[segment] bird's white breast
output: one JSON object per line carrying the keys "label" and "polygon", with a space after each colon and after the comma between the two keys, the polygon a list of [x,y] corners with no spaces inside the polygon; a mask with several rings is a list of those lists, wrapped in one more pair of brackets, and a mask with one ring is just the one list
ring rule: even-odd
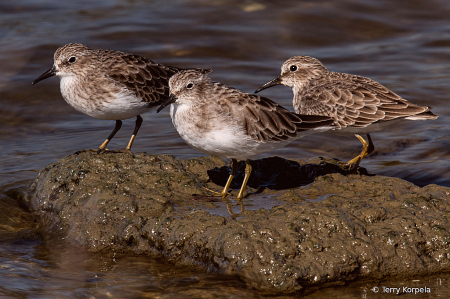
{"label": "bird's white breast", "polygon": [[202,129],[196,123],[199,116],[192,111],[188,105],[182,104],[183,105],[172,104],[170,110],[173,123],[178,132],[185,142],[195,149],[210,155],[244,160],[263,153],[271,151],[284,146],[297,138],[291,138],[285,141],[275,142],[261,142],[247,135],[246,131],[232,120],[225,118],[214,118],[209,124],[207,128]]}
{"label": "bird's white breast", "polygon": [[113,120],[121,120],[130,118],[149,111],[148,103],[146,103],[129,91],[124,89],[118,92],[113,91],[118,89],[113,87],[109,93],[107,84],[97,89],[92,86],[86,86],[86,84],[90,84],[91,82],[86,83],[76,79],[76,76],[61,76],[60,87],[62,95],[66,102],[78,111],[98,119]]}

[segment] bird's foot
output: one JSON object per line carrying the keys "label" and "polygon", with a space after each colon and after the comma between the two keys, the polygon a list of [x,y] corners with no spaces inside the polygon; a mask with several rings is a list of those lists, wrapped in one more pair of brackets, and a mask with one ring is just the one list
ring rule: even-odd
{"label": "bird's foot", "polygon": [[354,174],[359,173],[358,170],[359,165],[362,159],[362,157],[358,156],[356,160],[356,161],[353,162],[354,159],[346,163],[344,163],[344,165],[342,168],[348,172],[348,174]]}
{"label": "bird's foot", "polygon": [[204,186],[200,185],[200,188],[203,189],[208,192],[212,194],[210,195],[203,195],[201,196],[214,197],[221,197],[223,200],[226,196],[231,195],[231,194],[227,192],[225,194],[222,190],[222,192],[218,192],[210,189]]}

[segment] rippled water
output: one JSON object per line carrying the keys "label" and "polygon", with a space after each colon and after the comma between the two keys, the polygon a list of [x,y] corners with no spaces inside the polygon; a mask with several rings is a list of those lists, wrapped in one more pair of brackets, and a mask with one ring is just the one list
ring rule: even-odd
{"label": "rippled water", "polygon": [[[78,113],[61,99],[58,79],[52,78],[31,87],[31,81],[51,66],[53,54],[57,47],[70,42],[80,42],[94,48],[114,49],[140,54],[161,63],[183,67],[213,68],[212,79],[249,92],[278,75],[281,64],[293,55],[309,55],[319,58],[330,70],[364,75],[380,82],[414,103],[432,106],[439,119],[435,121],[405,122],[384,132],[374,133],[375,152],[363,160],[362,165],[373,173],[403,178],[419,185],[436,184],[450,186],[450,110],[447,105],[450,89],[450,4],[447,0],[409,1],[252,1],[213,0],[209,1],[44,1],[18,0],[0,3],[0,156],[0,187],[2,204],[0,234],[9,238],[0,238],[0,295],[15,297],[71,297],[176,296],[190,298],[205,296],[213,292],[220,297],[257,297],[262,295],[250,290],[237,278],[206,275],[199,270],[177,269],[145,257],[120,257],[73,252],[64,242],[23,233],[26,229],[17,223],[34,223],[15,202],[13,189],[25,186],[49,163],[83,148],[97,148],[112,130],[115,122],[97,120]],[[184,144],[172,126],[167,110],[159,114],[151,113],[143,114],[144,122],[133,148],[135,152],[166,153],[184,158],[202,155]],[[348,160],[360,152],[360,142],[356,139],[323,134],[301,140],[269,154],[290,158],[306,158],[320,155]],[[353,285],[319,291],[315,296],[345,296],[355,298],[375,296],[369,289],[372,284]],[[433,286],[433,297],[449,297],[448,276],[425,279],[415,283]],[[292,93],[289,88],[281,86],[264,91],[264,95],[290,108]],[[128,120],[108,148],[124,148],[134,126],[134,120]]]}

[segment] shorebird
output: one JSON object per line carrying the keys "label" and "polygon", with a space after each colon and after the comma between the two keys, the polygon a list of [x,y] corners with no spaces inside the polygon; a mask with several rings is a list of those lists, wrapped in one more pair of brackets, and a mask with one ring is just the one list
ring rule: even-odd
{"label": "shorebird", "polygon": [[112,50],[103,50],[93,49],[78,43],[71,43],[57,49],[54,55],[54,63],[52,67],[31,83],[33,84],[55,75],[60,77],[60,90],[65,101],[78,111],[97,119],[116,120],[115,128],[104,142],[95,150],[99,153],[106,150],[107,145],[121,127],[122,120],[136,117],[135,129],[125,150],[120,152],[129,152],[143,120],[140,114],[147,112],[167,100],[169,95],[168,81],[170,77],[181,69],[162,65],[140,56]]}
{"label": "shorebird", "polygon": [[244,180],[236,200],[241,200],[252,169],[248,159],[263,153],[271,151],[284,146],[296,139],[316,132],[332,129],[332,119],[326,116],[300,115],[293,113],[267,98],[242,92],[236,89],[211,80],[207,75],[212,70],[184,70],[171,77],[169,82],[170,90],[170,98],[162,104],[158,111],[171,104],[170,113],[174,126],[185,142],[195,149],[209,155],[232,158],[232,170],[228,180],[222,192],[215,194],[223,198],[227,196],[229,187],[236,172],[238,164],[237,160],[245,160],[246,164]]}
{"label": "shorebird", "polygon": [[[332,133],[354,134],[363,145],[363,150],[359,155],[347,162],[348,166],[356,169],[362,159],[375,149],[369,133],[379,131],[402,120],[421,120],[434,119],[438,117],[430,111],[432,107],[415,105],[401,97],[372,79],[356,75],[329,71],[318,59],[306,56],[295,56],[284,62],[281,68],[281,75],[263,85],[254,92],[257,93],[267,88],[280,84],[291,87],[294,93],[293,106],[296,113],[310,115],[321,115],[333,118],[335,127]],[[367,134],[367,142],[363,137],[359,134]]]}

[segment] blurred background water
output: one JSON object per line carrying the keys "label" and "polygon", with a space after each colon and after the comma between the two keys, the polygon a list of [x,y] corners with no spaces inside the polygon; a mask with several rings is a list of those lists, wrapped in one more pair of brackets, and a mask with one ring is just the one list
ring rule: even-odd
{"label": "blurred background water", "polygon": [[[308,55],[320,59],[329,70],[362,75],[374,79],[416,104],[432,106],[434,113],[440,116],[436,121],[404,122],[386,131],[372,134],[376,150],[361,162],[372,173],[402,178],[421,186],[433,183],[450,187],[450,110],[447,104],[450,91],[450,2],[446,0],[371,1],[367,0],[319,1],[240,1],[227,0],[169,1],[130,0],[126,1],[50,1],[18,0],[0,2],[0,135],[0,278],[0,296],[26,298],[138,297],[142,296],[192,298],[208,296],[240,298],[245,297],[257,298],[262,295],[247,289],[240,279],[203,274],[199,270],[177,269],[146,257],[123,257],[75,252],[62,241],[46,237],[29,237],[24,231],[35,225],[31,216],[18,205],[14,198],[19,190],[24,190],[46,165],[78,150],[98,147],[112,130],[115,121],[101,121],[79,113],[65,103],[59,91],[59,79],[50,78],[32,87],[31,82],[52,65],[54,50],[68,42],[79,42],[94,48],[113,49],[142,55],[160,63],[182,67],[213,68],[212,79],[250,93],[279,74],[281,64],[293,55]],[[202,155],[185,144],[176,133],[166,108],[162,113],[149,113],[142,115],[145,121],[133,146],[133,152],[163,153],[172,154],[180,158],[188,158]],[[298,141],[269,154],[290,158],[304,158],[324,156],[348,160],[359,153],[361,146],[356,138],[319,134]],[[357,298],[376,296],[369,289],[372,284],[362,283],[319,291],[314,296]],[[432,298],[450,296],[449,275],[422,279],[423,286],[432,287]],[[292,110],[292,90],[279,86],[261,93]],[[124,149],[134,126],[134,120],[128,120],[107,148]]]}

